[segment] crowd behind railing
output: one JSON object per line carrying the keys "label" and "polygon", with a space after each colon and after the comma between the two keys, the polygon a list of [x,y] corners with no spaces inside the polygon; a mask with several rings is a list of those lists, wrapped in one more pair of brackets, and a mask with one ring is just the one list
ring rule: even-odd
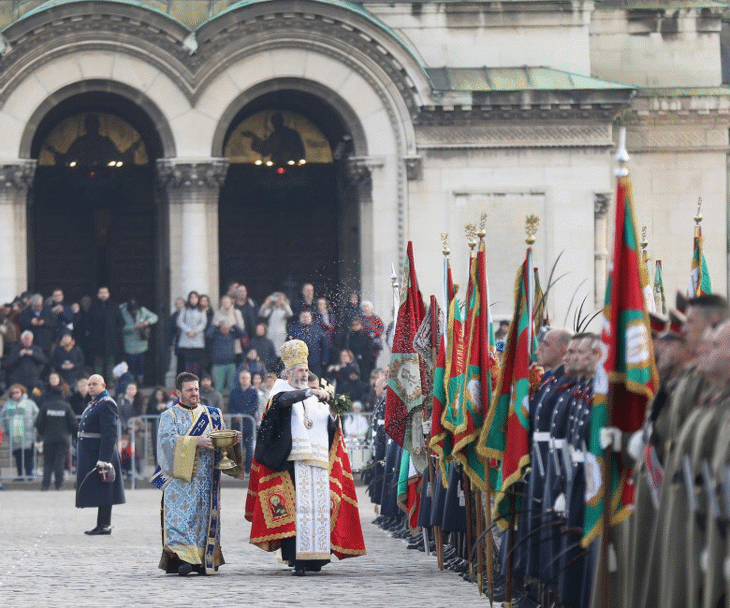
{"label": "crowd behind railing", "polygon": [[[118,404],[120,423],[120,447],[124,461],[137,462],[126,454],[143,433],[144,464],[154,457],[154,420],[171,402],[163,385],[151,386],[146,381],[146,356],[150,347],[151,327],[159,322],[159,316],[132,299],[119,305],[112,300],[108,287],[100,287],[94,301],[88,295],[69,305],[62,289],[55,289],[46,301],[41,294],[25,293],[0,309],[0,391],[0,429],[6,441],[0,440],[0,473],[15,468],[18,481],[43,476],[42,488],[49,489],[50,473],[41,476],[39,464],[53,460],[51,471],[72,466],[71,437],[74,433],[71,421],[61,425],[60,420],[71,417],[75,423],[89,402],[88,375],[98,372],[105,378]],[[170,348],[170,373],[187,371],[200,375],[202,402],[220,409],[234,421],[251,418],[257,425],[280,367],[281,344],[291,337],[307,342],[312,383],[324,378],[354,401],[354,417],[373,410],[376,382],[385,372],[376,366],[385,341],[385,326],[370,304],[352,291],[336,316],[326,298],[315,296],[312,284],[302,286],[301,298],[291,303],[283,292],[272,293],[259,307],[248,295],[246,286],[233,283],[214,312],[208,297],[191,291],[186,301],[179,297],[170,317],[165,348]]]}

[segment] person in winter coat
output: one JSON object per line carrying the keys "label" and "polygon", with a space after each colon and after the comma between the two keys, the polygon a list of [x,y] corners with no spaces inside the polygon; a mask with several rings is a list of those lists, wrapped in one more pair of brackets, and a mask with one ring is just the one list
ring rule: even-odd
{"label": "person in winter coat", "polygon": [[50,386],[44,395],[35,426],[42,439],[43,445],[44,469],[41,490],[45,491],[49,489],[51,480],[51,473],[55,476],[55,490],[60,490],[63,484],[64,472],[68,456],[71,437],[76,435],[78,427],[71,405],[65,400],[60,386]]}
{"label": "person in winter coat", "polygon": [[146,362],[146,354],[148,350],[151,331],[151,326],[157,323],[158,319],[157,315],[141,305],[134,298],[121,305],[120,309],[124,323],[122,331],[125,359],[129,365],[130,371],[135,381],[142,385],[144,379]]}
{"label": "person in winter coat", "polygon": [[82,350],[77,346],[70,330],[66,330],[63,334],[59,343],[53,351],[51,358],[51,364],[53,369],[55,369],[69,386],[74,386],[76,382],[84,373],[85,358]]}
{"label": "person in winter coat", "polygon": [[25,478],[33,478],[33,454],[35,435],[35,429],[34,425],[39,411],[35,402],[27,396],[25,387],[17,383],[12,385],[9,390],[9,397],[0,413],[0,420],[2,424],[3,434],[10,443],[10,447],[16,462],[18,480]]}
{"label": "person in winter coat", "polygon": [[110,377],[111,371],[120,352],[122,329],[124,325],[124,320],[118,304],[110,299],[110,293],[108,287],[99,287],[97,298],[92,304],[89,313],[89,334],[91,345],[94,355],[94,370],[105,378]]}
{"label": "person in winter coat", "polygon": [[177,318],[177,325],[181,332],[178,344],[178,349],[184,359],[184,370],[197,376],[201,375],[201,363],[204,355],[205,343],[205,332],[207,324],[207,317],[205,313],[200,307],[200,299],[197,292],[191,290],[185,307],[179,314]]}
{"label": "person in winter coat", "polygon": [[210,325],[206,330],[206,336],[210,341],[210,358],[212,365],[212,371],[215,387],[221,391],[234,389],[235,384],[235,373],[236,359],[242,351],[239,339],[243,336],[243,323],[240,311],[234,308],[232,299],[225,294],[221,299],[221,306],[214,316]]}

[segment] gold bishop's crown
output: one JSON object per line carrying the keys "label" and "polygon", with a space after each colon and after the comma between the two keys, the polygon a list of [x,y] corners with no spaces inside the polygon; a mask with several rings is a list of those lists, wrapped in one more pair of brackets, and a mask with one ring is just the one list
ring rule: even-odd
{"label": "gold bishop's crown", "polygon": [[308,348],[305,342],[298,340],[289,340],[282,345],[281,352],[281,356],[285,369],[288,369],[300,364],[308,364]]}

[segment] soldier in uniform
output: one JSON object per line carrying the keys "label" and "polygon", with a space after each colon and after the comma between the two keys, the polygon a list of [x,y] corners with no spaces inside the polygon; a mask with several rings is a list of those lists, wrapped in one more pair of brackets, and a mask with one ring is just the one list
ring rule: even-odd
{"label": "soldier in uniform", "polygon": [[[558,574],[558,564],[555,558],[559,553],[564,506],[558,509],[554,506],[560,495],[563,505],[565,488],[563,475],[564,449],[568,414],[571,409],[571,402],[579,398],[586,391],[588,384],[583,375],[581,355],[585,334],[578,334],[570,340],[564,360],[566,379],[560,386],[562,390],[556,400],[549,417],[550,421],[548,432],[548,448],[545,459],[546,468],[542,498],[539,543],[539,566],[540,582],[551,589],[555,587]],[[539,415],[539,428],[542,428],[542,414]]]}
{"label": "soldier in uniform", "polygon": [[536,354],[537,364],[543,368],[544,372],[541,383],[530,402],[530,410],[532,438],[531,469],[528,481],[526,507],[520,523],[520,543],[526,555],[526,576],[536,579],[540,576],[537,559],[538,539],[534,536],[539,527],[542,496],[546,471],[549,433],[549,427],[553,408],[569,379],[565,372],[564,359],[572,334],[566,329],[550,329],[540,343]]}
{"label": "soldier in uniform", "polygon": [[123,504],[125,500],[118,446],[118,412],[116,404],[107,391],[104,377],[94,373],[88,380],[88,390],[92,400],[84,411],[79,425],[77,454],[78,454],[76,508],[98,507],[97,526],[84,533],[88,535],[111,535],[111,513],[113,504]]}
{"label": "soldier in uniform", "polygon": [[[706,387],[704,376],[697,370],[697,352],[706,329],[710,328],[727,319],[728,315],[727,301],[719,295],[712,294],[694,298],[688,301],[685,318],[681,332],[685,345],[689,352],[688,359],[677,378],[676,387],[670,396],[666,408],[666,413],[654,422],[653,429],[660,436],[664,436],[664,460],[667,464],[664,473],[664,480],[667,485],[674,474],[669,469],[679,436],[679,432],[691,411],[699,403],[701,395]],[[662,546],[662,531],[668,529],[669,524],[666,520],[669,513],[670,491],[662,491],[660,503],[650,543],[650,553],[646,565],[646,575],[643,580],[636,583],[642,585],[641,600],[637,605],[642,608],[658,608],[660,594],[656,592],[657,582],[662,575],[660,565],[663,559]],[[670,580],[665,595],[671,595],[675,581]],[[682,522],[681,527],[686,528]]]}

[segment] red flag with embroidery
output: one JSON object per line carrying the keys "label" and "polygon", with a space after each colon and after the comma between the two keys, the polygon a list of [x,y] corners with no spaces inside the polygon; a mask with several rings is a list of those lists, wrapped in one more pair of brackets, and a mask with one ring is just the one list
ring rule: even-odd
{"label": "red flag with embroidery", "polygon": [[612,265],[607,282],[601,338],[602,359],[596,370],[588,450],[585,463],[586,475],[586,499],[583,546],[587,547],[603,530],[604,508],[608,508],[611,527],[630,516],[633,496],[632,468],[619,453],[610,453],[610,461],[605,461],[605,453],[600,444],[600,429],[605,426],[615,426],[627,433],[642,429],[647,405],[659,384],[644,293],[648,280],[647,272],[642,273],[633,209],[631,182],[628,175],[621,175],[617,182],[616,221]]}
{"label": "red flag with embroidery", "polygon": [[445,328],[440,340],[437,361],[434,376],[431,435],[429,441],[429,446],[438,456],[443,478],[447,476],[446,460],[450,455],[453,442],[448,430],[443,426],[442,419],[447,402],[447,380],[445,375],[447,352],[447,346],[449,339],[449,328],[451,317],[449,313],[452,302],[455,298],[456,291],[453,281],[450,265],[447,258],[445,264],[445,299],[446,319]]}
{"label": "red flag with embroidery", "polygon": [[425,316],[425,307],[418,285],[413,258],[413,243],[409,241],[404,265],[401,297],[396,322],[389,371],[385,413],[385,432],[398,444],[403,447],[409,411],[422,405],[425,397],[423,393],[423,365],[413,345],[414,336]]}

